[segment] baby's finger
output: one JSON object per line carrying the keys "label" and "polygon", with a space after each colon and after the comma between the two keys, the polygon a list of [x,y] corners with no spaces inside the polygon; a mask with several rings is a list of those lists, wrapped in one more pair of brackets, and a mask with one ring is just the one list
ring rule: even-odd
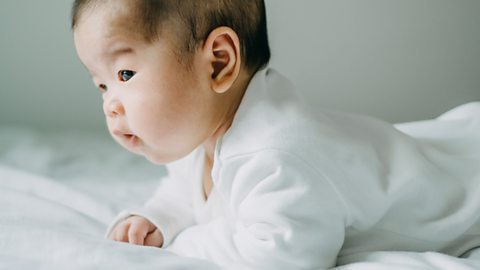
{"label": "baby's finger", "polygon": [[115,241],[116,235],[116,228],[113,228],[110,232],[108,236],[107,237],[108,241],[109,240]]}
{"label": "baby's finger", "polygon": [[108,240],[117,241],[116,238],[117,240],[117,232],[119,228],[121,223],[119,224],[118,224],[114,227],[112,228],[107,237]]}
{"label": "baby's finger", "polygon": [[159,230],[157,229],[155,229],[155,230],[147,235],[145,239],[144,244],[146,246],[161,247],[163,244],[163,237]]}
{"label": "baby's finger", "polygon": [[146,236],[148,233],[149,226],[148,225],[148,221],[147,221],[143,219],[140,219],[133,221],[128,232],[129,243],[139,245],[144,245],[144,240]]}
{"label": "baby's finger", "polygon": [[128,233],[130,226],[130,222],[122,222],[124,223],[120,223],[115,230],[115,234],[114,241],[127,242],[128,242]]}

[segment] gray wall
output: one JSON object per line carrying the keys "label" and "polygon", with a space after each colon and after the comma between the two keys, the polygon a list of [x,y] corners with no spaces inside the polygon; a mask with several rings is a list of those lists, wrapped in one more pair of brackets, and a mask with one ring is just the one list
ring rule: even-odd
{"label": "gray wall", "polygon": [[[305,92],[313,106],[321,106],[373,115],[392,122],[400,122],[433,117],[452,107],[468,101],[480,100],[480,1],[476,0],[300,0],[267,0],[270,35],[273,53],[272,65],[290,77],[298,87]],[[45,129],[68,128],[104,129],[100,95],[94,88],[75,54],[69,24],[70,1],[2,0],[0,11],[0,124],[27,125]]]}
{"label": "gray wall", "polygon": [[98,129],[103,128],[103,121],[101,109],[101,96],[94,88],[86,72],[76,56],[69,24],[71,1],[38,0],[2,0],[0,12],[0,124],[27,125],[46,129],[57,128],[77,128]]}
{"label": "gray wall", "polygon": [[336,0],[322,1],[314,0],[288,1],[268,0],[271,29],[271,39],[274,49],[273,65],[290,75],[298,86],[305,90],[313,103],[344,110],[371,114],[393,122],[398,122],[435,117],[442,112],[467,101],[480,100],[480,0]]}

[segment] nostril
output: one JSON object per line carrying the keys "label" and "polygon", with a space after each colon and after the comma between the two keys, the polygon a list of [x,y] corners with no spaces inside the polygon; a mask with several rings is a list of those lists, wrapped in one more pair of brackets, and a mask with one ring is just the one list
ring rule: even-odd
{"label": "nostril", "polygon": [[106,112],[105,110],[106,115],[110,117],[114,117],[119,116],[124,114],[124,109],[121,103],[117,101],[110,101],[106,107]]}

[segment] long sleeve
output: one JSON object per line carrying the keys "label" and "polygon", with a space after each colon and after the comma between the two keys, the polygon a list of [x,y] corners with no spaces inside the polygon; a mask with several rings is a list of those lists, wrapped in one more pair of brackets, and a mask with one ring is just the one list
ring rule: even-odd
{"label": "long sleeve", "polygon": [[178,233],[194,223],[194,219],[192,203],[192,183],[193,176],[189,174],[195,171],[195,162],[197,153],[195,152],[185,158],[167,165],[167,169],[168,175],[160,180],[160,184],[155,193],[142,207],[127,209],[123,211],[116,217],[107,230],[107,236],[115,226],[120,222],[130,216],[135,215],[144,217],[154,224],[164,237],[163,247],[168,246],[172,240]]}
{"label": "long sleeve", "polygon": [[334,266],[337,254],[343,243],[346,219],[346,209],[334,189],[327,180],[304,162],[288,154],[272,150],[267,150],[251,155],[235,157],[223,162],[217,161],[224,164],[213,173],[215,184],[219,194],[224,197],[227,214],[219,217],[207,223],[190,227],[180,233],[168,249],[181,255],[210,260],[230,269],[244,269],[250,266],[255,269],[325,269]]}

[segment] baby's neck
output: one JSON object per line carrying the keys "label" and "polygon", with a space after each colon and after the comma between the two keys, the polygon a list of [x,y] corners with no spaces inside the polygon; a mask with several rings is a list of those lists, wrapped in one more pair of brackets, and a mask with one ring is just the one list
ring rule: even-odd
{"label": "baby's neck", "polygon": [[214,132],[203,144],[206,156],[209,159],[213,162],[215,149],[218,139],[222,137],[228,130],[232,124],[236,113],[244,95],[246,91],[252,76],[245,71],[241,71],[237,79],[232,87],[228,90],[230,97],[230,101],[226,104],[230,104],[225,111],[225,116],[222,121]]}

